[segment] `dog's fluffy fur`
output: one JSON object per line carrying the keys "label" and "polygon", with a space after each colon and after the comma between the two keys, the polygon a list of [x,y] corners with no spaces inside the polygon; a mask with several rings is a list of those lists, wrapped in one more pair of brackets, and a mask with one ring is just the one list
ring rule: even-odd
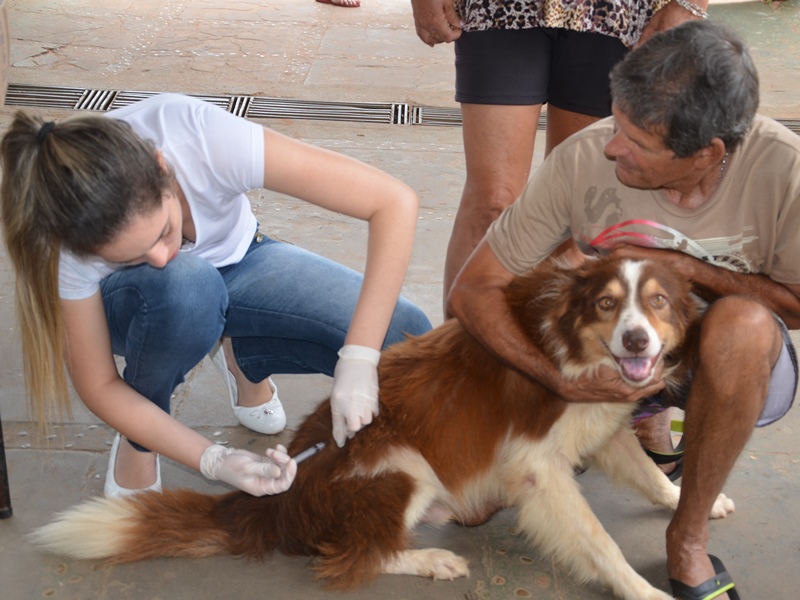
{"label": "dog's fluffy fur", "polygon": [[[674,510],[680,492],[643,452],[629,426],[633,405],[622,403],[571,404],[493,357],[453,319],[432,331],[385,350],[379,367],[381,415],[339,450],[331,439],[330,405],[325,401],[305,420],[289,447],[291,455],[324,440],[328,447],[302,464],[289,492],[258,499],[240,491],[216,497],[187,490],[146,493],[128,499],[95,499],[77,506],[34,533],[34,540],[46,550],[81,558],[125,562],[165,556],[202,557],[224,553],[261,558],[272,551],[317,556],[315,571],[333,587],[350,588],[382,573],[402,573],[450,579],[468,574],[466,560],[444,549],[408,549],[411,530],[420,522],[479,524],[503,507],[517,508],[520,528],[533,544],[571,570],[578,579],[600,581],[622,598],[664,600],[672,597],[654,588],[630,567],[581,494],[572,474],[574,466],[591,462],[617,481],[637,489],[653,502]],[[687,283],[654,263],[604,258],[589,260],[575,270],[548,261],[527,276],[515,279],[507,293],[508,308],[530,339],[573,379],[608,365],[634,386],[647,384],[662,361],[666,381],[679,385],[685,376],[685,350],[699,320]],[[722,517],[733,509],[732,502],[720,495],[711,516]]]}

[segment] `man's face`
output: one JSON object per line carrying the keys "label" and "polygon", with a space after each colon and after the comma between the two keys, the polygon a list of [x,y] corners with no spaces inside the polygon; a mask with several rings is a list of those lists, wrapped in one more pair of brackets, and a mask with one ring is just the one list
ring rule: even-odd
{"label": "man's face", "polygon": [[691,174],[693,167],[693,157],[680,159],[664,144],[664,132],[657,128],[648,131],[635,126],[617,106],[613,104],[612,111],[615,121],[615,135],[605,146],[605,154],[608,159],[615,161],[615,169],[617,177],[625,186],[642,189],[676,188],[681,181]]}

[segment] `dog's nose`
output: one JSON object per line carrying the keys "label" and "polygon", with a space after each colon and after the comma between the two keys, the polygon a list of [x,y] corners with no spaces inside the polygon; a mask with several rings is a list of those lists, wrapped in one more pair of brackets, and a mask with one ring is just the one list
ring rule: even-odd
{"label": "dog's nose", "polygon": [[636,353],[644,351],[648,346],[649,342],[649,338],[645,330],[641,328],[635,328],[625,332],[622,337],[623,346],[630,352]]}

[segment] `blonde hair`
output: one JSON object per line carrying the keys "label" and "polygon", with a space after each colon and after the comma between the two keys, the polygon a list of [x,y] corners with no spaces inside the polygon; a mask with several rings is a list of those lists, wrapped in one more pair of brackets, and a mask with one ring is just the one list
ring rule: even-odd
{"label": "blonde hair", "polygon": [[80,256],[90,255],[112,240],[133,217],[150,212],[161,205],[163,192],[173,184],[172,176],[159,165],[154,146],[140,137],[124,122],[101,116],[79,116],[55,124],[19,111],[0,143],[3,178],[0,195],[4,241],[15,271],[16,308],[20,324],[27,395],[34,416],[41,426],[71,413],[65,365],[67,346],[58,289],[58,277],[60,252],[63,247]]}

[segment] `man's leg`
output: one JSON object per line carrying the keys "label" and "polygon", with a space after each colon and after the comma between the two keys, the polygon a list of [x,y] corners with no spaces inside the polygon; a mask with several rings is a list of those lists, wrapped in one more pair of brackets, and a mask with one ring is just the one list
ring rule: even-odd
{"label": "man's leg", "polygon": [[675,514],[667,530],[667,564],[670,577],[694,587],[715,575],[706,550],[709,533],[708,519],[713,504],[750,436],[765,403],[771,371],[783,347],[783,338],[779,327],[770,311],[758,303],[740,297],[726,297],[713,304],[704,318],[701,331],[698,365],[687,402],[685,431],[686,443],[681,497]]}

